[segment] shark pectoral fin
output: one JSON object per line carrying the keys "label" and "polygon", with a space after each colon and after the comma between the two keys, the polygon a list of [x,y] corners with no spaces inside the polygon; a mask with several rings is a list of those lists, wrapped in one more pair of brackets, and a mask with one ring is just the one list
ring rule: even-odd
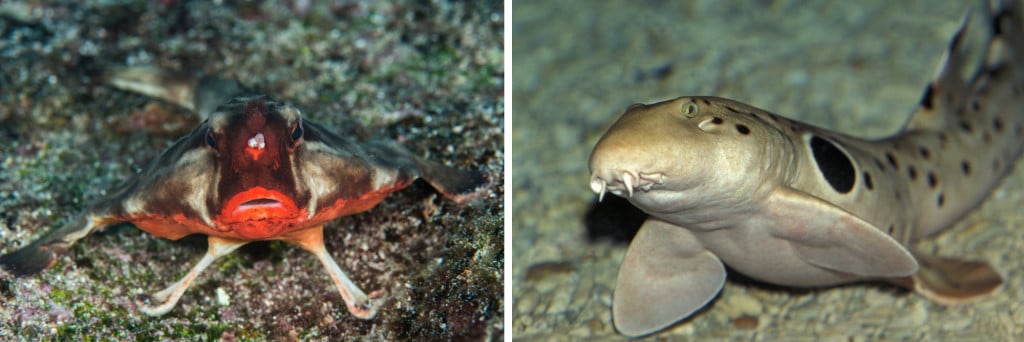
{"label": "shark pectoral fin", "polygon": [[1002,276],[992,267],[984,262],[961,260],[917,253],[913,253],[920,265],[920,270],[911,277],[914,290],[937,303],[948,305],[964,303],[995,292],[1000,288],[1003,283]]}
{"label": "shark pectoral fin", "polygon": [[725,269],[719,258],[703,247],[689,230],[651,218],[644,223],[628,248],[618,273],[613,302],[613,317],[615,326],[622,334],[635,337],[652,333],[690,315],[707,304],[722,288],[725,278]]}
{"label": "shark pectoral fin", "polygon": [[902,245],[871,224],[838,207],[816,197],[802,192],[790,189],[780,189],[772,193],[765,206],[766,225],[773,235],[789,241],[795,252],[810,264],[837,271],[867,277],[887,278],[913,275],[918,269],[918,265],[911,253]]}

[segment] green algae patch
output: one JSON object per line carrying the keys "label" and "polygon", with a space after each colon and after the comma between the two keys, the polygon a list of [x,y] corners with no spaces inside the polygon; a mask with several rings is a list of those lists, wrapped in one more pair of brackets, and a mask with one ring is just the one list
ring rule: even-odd
{"label": "green algae patch", "polygon": [[502,270],[503,266],[503,225],[500,217],[487,215],[470,220],[462,230],[452,232],[440,257],[442,261],[420,277],[414,281],[410,294],[413,300],[414,306],[402,312],[393,329],[401,332],[398,336],[403,339],[480,340],[500,334],[500,322],[503,312],[501,300],[503,288]]}
{"label": "green algae patch", "polygon": [[69,303],[70,301],[75,295],[72,291],[61,289],[56,289],[50,292],[49,296],[53,301],[58,303],[65,304]]}

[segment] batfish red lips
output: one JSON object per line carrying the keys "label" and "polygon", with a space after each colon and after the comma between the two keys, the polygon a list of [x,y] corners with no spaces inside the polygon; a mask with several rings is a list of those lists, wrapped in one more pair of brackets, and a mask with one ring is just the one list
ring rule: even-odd
{"label": "batfish red lips", "polygon": [[229,199],[224,205],[219,218],[220,223],[230,226],[236,230],[243,237],[256,240],[269,238],[280,234],[287,226],[286,222],[298,217],[300,212],[292,199],[280,192],[260,187],[255,187],[237,194]]}

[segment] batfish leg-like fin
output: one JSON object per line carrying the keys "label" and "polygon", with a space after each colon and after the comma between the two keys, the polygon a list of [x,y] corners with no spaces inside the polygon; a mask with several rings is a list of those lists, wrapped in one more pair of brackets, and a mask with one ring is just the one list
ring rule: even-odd
{"label": "batfish leg-like fin", "polygon": [[764,206],[763,224],[774,236],[787,240],[798,255],[811,264],[832,270],[867,277],[891,278],[909,276],[917,272],[919,267],[913,256],[904,246],[869,223],[832,204],[811,195],[793,189],[781,188],[772,193]]}
{"label": "batfish leg-like fin", "polygon": [[98,216],[94,214],[84,213],[74,217],[73,219],[62,226],[46,234],[35,241],[13,252],[0,256],[0,266],[19,276],[32,275],[40,272],[54,263],[56,259],[56,254],[66,249],[75,242],[97,229],[120,221],[110,216]]}
{"label": "batfish leg-like fin", "polygon": [[208,238],[208,248],[207,252],[199,262],[195,264],[189,272],[182,278],[165,289],[154,294],[149,298],[160,303],[155,305],[141,305],[139,310],[150,316],[159,316],[165,314],[174,308],[182,295],[192,283],[199,274],[208,267],[216,260],[231,253],[249,242],[210,236]]}
{"label": "batfish leg-like fin", "polygon": [[613,318],[615,326],[622,334],[633,337],[650,334],[689,316],[709,303],[723,287],[726,276],[725,268],[717,256],[706,249],[689,230],[650,217],[645,221],[628,248],[619,270],[613,300]]}
{"label": "batfish leg-like fin", "polygon": [[913,253],[920,265],[920,270],[910,278],[912,285],[895,281],[896,283],[913,288],[914,290],[935,302],[946,305],[965,303],[996,292],[1003,283],[1003,278],[993,267],[985,262],[961,260],[917,253]]}
{"label": "batfish leg-like fin", "polygon": [[147,67],[114,68],[106,73],[107,83],[119,89],[138,93],[167,101],[197,113],[203,119],[207,118],[217,107],[233,97],[249,91],[236,80],[210,75],[205,75]]}
{"label": "batfish leg-like fin", "polygon": [[373,319],[388,293],[382,290],[375,291],[367,295],[351,281],[326,250],[323,241],[323,225],[290,233],[281,238],[284,241],[295,244],[317,256],[334,282],[350,313],[359,318],[366,319]]}

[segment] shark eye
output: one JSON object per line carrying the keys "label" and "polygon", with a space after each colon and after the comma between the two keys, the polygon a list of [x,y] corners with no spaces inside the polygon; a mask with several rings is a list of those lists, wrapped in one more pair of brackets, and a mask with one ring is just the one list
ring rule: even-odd
{"label": "shark eye", "polygon": [[682,105],[681,110],[682,114],[686,117],[688,118],[692,118],[696,116],[698,112],[699,109],[697,104],[693,102],[687,102]]}
{"label": "shark eye", "polygon": [[217,149],[217,143],[215,138],[214,138],[212,130],[211,130],[209,131],[208,131],[205,137],[205,141],[208,146],[214,149]]}
{"label": "shark eye", "polygon": [[297,141],[302,137],[303,133],[301,123],[295,123],[292,129],[291,134],[291,138],[292,142],[296,142]]}

